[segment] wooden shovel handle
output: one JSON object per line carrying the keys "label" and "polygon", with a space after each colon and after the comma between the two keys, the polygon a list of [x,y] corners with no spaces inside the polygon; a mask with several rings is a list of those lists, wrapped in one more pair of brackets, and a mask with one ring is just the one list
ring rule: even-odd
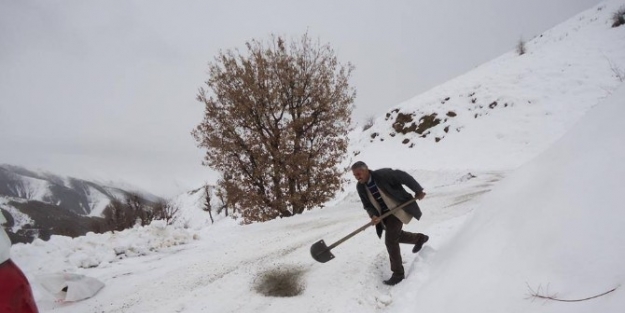
{"label": "wooden shovel handle", "polygon": [[[371,222],[368,222],[368,223],[359,228],[346,236],[342,238],[328,247],[328,251],[334,248],[355,235],[361,232],[370,226],[372,226]],[[387,217],[402,208],[417,200],[417,198],[412,198],[412,199],[400,205],[399,205],[385,213],[381,216],[380,217],[381,220]]]}

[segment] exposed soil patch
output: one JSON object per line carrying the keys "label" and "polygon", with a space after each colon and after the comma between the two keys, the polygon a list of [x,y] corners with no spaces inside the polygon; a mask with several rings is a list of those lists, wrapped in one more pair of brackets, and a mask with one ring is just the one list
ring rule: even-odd
{"label": "exposed soil patch", "polygon": [[398,133],[406,134],[411,132],[415,132],[422,135],[429,129],[436,126],[441,123],[441,119],[437,118],[437,113],[433,113],[429,115],[424,115],[419,119],[418,123],[414,121],[414,115],[412,114],[399,113],[397,116],[395,121],[392,126],[394,130]]}

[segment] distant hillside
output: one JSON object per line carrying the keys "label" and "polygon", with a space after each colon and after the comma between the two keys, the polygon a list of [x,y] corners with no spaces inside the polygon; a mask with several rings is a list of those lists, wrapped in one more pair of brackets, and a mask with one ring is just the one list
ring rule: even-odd
{"label": "distant hillside", "polygon": [[20,167],[9,165],[0,165],[0,210],[9,223],[3,225],[13,242],[29,242],[36,238],[47,240],[52,235],[62,235],[74,237],[83,235],[90,231],[98,232],[108,230],[101,216],[103,211],[114,199],[124,202],[131,194],[136,194],[149,206],[162,199],[154,195],[125,190],[80,179],[33,171]]}
{"label": "distant hillside", "polygon": [[[39,201],[44,203],[51,204],[80,215],[100,216],[105,207],[114,199],[124,200],[132,192],[118,188],[99,184],[89,181],[47,173],[36,172],[20,167],[8,165],[0,165],[0,196]],[[151,195],[140,195],[144,198],[154,202],[158,197]]]}
{"label": "distant hillside", "polygon": [[[70,211],[65,210],[58,206],[48,204],[38,201],[8,201],[4,203],[0,202],[0,211],[8,221],[4,226],[13,243],[20,242],[24,243],[31,242],[35,237],[44,240],[48,240],[51,235],[62,235],[71,237],[75,237],[84,235],[88,232],[101,232],[106,230],[106,224],[103,218],[78,215]],[[12,213],[18,210],[20,218],[16,219]],[[24,215],[28,217],[25,221]]]}

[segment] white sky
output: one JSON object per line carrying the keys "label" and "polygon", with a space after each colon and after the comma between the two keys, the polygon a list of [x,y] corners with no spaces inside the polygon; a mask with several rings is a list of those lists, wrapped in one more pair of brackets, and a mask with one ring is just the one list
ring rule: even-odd
{"label": "white sky", "polygon": [[61,174],[93,179],[123,181],[160,195],[169,196],[198,186],[212,176],[200,164],[203,152],[197,148],[189,132],[202,118],[203,106],[195,100],[196,90],[207,77],[206,65],[220,49],[242,47],[245,41],[254,38],[264,39],[271,33],[298,36],[307,30],[311,35],[331,44],[342,62],[352,62],[356,67],[352,82],[358,93],[354,118],[357,122],[368,116],[382,114],[390,107],[460,74],[513,48],[520,37],[528,39],[599,2],[595,0],[353,1],[153,1],[22,1],[0,0],[0,162],[44,169]]}

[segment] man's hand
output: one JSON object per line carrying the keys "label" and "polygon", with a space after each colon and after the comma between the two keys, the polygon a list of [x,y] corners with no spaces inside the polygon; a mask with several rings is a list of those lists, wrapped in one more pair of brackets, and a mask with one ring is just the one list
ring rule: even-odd
{"label": "man's hand", "polygon": [[372,216],[371,219],[371,225],[375,225],[379,223],[381,220],[379,216]]}
{"label": "man's hand", "polygon": [[415,193],[415,198],[419,200],[422,200],[426,195],[426,193],[422,191],[420,193],[416,194]]}

